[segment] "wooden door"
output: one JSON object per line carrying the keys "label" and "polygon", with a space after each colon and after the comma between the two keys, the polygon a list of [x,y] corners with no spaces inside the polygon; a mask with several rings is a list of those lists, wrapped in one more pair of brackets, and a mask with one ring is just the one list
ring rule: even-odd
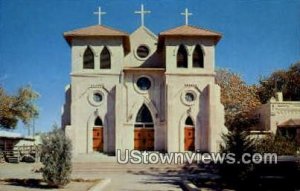
{"label": "wooden door", "polygon": [[154,129],[152,128],[135,128],[134,131],[134,148],[135,150],[148,151],[153,151],[154,149]]}
{"label": "wooden door", "polygon": [[94,127],[93,130],[93,151],[103,151],[103,127]]}
{"label": "wooden door", "polygon": [[184,147],[185,151],[195,151],[195,128],[193,127],[185,127],[184,134],[185,138],[184,139]]}

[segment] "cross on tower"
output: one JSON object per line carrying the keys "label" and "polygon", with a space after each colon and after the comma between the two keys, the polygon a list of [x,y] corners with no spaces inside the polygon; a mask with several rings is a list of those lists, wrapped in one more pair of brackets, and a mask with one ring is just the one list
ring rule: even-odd
{"label": "cross on tower", "polygon": [[107,12],[102,12],[101,9],[101,7],[98,7],[98,11],[97,12],[93,12],[93,14],[98,15],[98,24],[101,25],[101,19],[102,15],[105,15],[106,13]]}
{"label": "cross on tower", "polygon": [[187,8],[185,8],[185,12],[180,14],[185,16],[185,25],[188,25],[188,17],[192,15],[192,13],[189,13]]}
{"label": "cross on tower", "polygon": [[148,11],[144,10],[144,6],[145,5],[141,4],[141,10],[140,11],[136,11],[133,13],[137,14],[141,14],[141,26],[144,26],[144,15],[147,14],[151,13],[151,11]]}

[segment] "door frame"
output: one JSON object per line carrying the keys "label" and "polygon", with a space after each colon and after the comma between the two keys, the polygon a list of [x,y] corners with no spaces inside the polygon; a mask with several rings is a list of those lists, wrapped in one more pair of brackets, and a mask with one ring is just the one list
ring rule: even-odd
{"label": "door frame", "polygon": [[87,131],[87,135],[86,142],[87,140],[86,147],[86,153],[93,153],[93,128],[95,127],[94,123],[97,117],[100,117],[101,121],[102,119],[103,126],[102,124],[103,132],[103,151],[101,152],[107,152],[108,140],[108,132],[107,121],[104,115],[98,114],[92,113],[94,114],[91,114],[88,121],[86,131]]}
{"label": "door frame", "polygon": [[132,145],[131,147],[133,151],[134,149],[134,132],[136,121],[135,121],[137,116],[140,109],[143,105],[144,104],[148,109],[150,111],[153,122],[154,136],[154,151],[156,151],[158,146],[157,145],[157,136],[158,138],[157,132],[158,134],[157,127],[161,126],[159,124],[160,119],[156,108],[150,99],[146,98],[143,99],[145,100],[136,102],[130,112],[130,119],[132,126],[132,132],[131,130],[132,136]]}
{"label": "door frame", "polygon": [[184,140],[186,139],[186,130],[187,128],[192,129],[193,129],[194,133],[193,140],[194,144],[194,150],[186,150],[185,147],[186,147],[185,143],[186,145],[185,141],[184,142],[184,151],[188,152],[188,151],[192,152],[196,151],[196,147],[195,146],[196,146],[195,141],[196,138],[195,137],[196,134],[195,129],[195,125],[191,126],[192,125],[185,125],[184,130]]}
{"label": "door frame", "polygon": [[198,129],[198,124],[196,118],[192,117],[197,115],[187,114],[189,113],[184,113],[181,117],[180,121],[179,122],[178,133],[178,137],[179,139],[178,144],[179,152],[191,152],[189,151],[185,151],[185,146],[184,142],[185,136],[185,130],[186,124],[185,126],[185,121],[189,116],[192,120],[194,125],[194,133],[195,131],[194,139],[194,143],[195,151],[198,150],[196,141],[201,137],[197,135]]}
{"label": "door frame", "polygon": [[[103,125],[101,126],[94,126],[92,130],[93,132],[92,138],[93,144],[93,152],[102,152],[100,153],[104,152],[104,129]],[[99,151],[95,151],[94,148],[94,129],[102,129],[99,131],[102,131],[102,137],[101,135],[102,143],[102,149],[101,147]]]}

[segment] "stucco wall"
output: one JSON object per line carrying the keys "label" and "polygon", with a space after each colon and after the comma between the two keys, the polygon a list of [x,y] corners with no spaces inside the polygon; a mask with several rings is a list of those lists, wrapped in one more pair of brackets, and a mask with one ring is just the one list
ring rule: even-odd
{"label": "stucco wall", "polygon": [[[220,88],[215,84],[214,59],[214,52],[215,46],[212,40],[196,38],[166,39],[166,45],[164,51],[157,51],[157,37],[146,28],[141,27],[130,35],[131,52],[125,55],[122,44],[122,39],[116,38],[88,39],[74,38],[72,44],[72,58],[70,111],[65,108],[66,114],[70,113],[70,119],[63,119],[66,126],[66,132],[73,142],[74,153],[85,153],[92,152],[92,129],[97,115],[102,119],[104,128],[104,152],[113,152],[117,149],[134,149],[134,126],[137,113],[143,104],[147,106],[151,113],[154,123],[155,135],[154,148],[158,151],[184,151],[184,132],[185,120],[189,115],[195,124],[195,148],[204,151],[216,151],[220,142],[221,133],[224,129],[224,109],[220,101]],[[184,44],[188,51],[188,68],[177,68],[176,63],[177,50],[180,44]],[[196,44],[200,44],[204,54],[204,68],[192,68],[192,55]],[[111,53],[111,69],[100,70],[100,53],[105,45]],[[95,69],[83,69],[83,55],[88,45],[94,53]],[[137,79],[144,76],[151,80],[151,88],[146,91],[141,91],[136,84]],[[138,58],[135,51],[139,45],[146,45],[150,50],[150,55],[144,59]],[[93,95],[96,91],[104,97],[101,103],[93,102]],[[191,103],[185,100],[186,92],[192,92],[195,98]]]}

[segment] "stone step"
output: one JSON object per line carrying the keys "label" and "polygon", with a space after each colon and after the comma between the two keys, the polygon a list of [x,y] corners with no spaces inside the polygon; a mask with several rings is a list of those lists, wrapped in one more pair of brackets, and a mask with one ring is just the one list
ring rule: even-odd
{"label": "stone step", "polygon": [[10,163],[19,163],[19,157],[7,157],[7,161]]}
{"label": "stone step", "polygon": [[162,164],[127,164],[109,163],[99,162],[97,163],[93,162],[95,163],[88,163],[88,166],[87,163],[73,163],[73,167],[80,167],[91,168],[112,168],[110,167],[117,168],[182,168],[185,166],[183,165]]}
{"label": "stone step", "polygon": [[183,170],[183,166],[178,165],[152,164],[148,164],[150,165],[144,164],[119,164],[115,162],[100,162],[96,163],[73,163],[73,171],[80,172],[88,171],[89,172],[100,172],[98,171],[105,172],[127,172],[131,171],[131,172],[152,171],[171,171],[178,172]]}

